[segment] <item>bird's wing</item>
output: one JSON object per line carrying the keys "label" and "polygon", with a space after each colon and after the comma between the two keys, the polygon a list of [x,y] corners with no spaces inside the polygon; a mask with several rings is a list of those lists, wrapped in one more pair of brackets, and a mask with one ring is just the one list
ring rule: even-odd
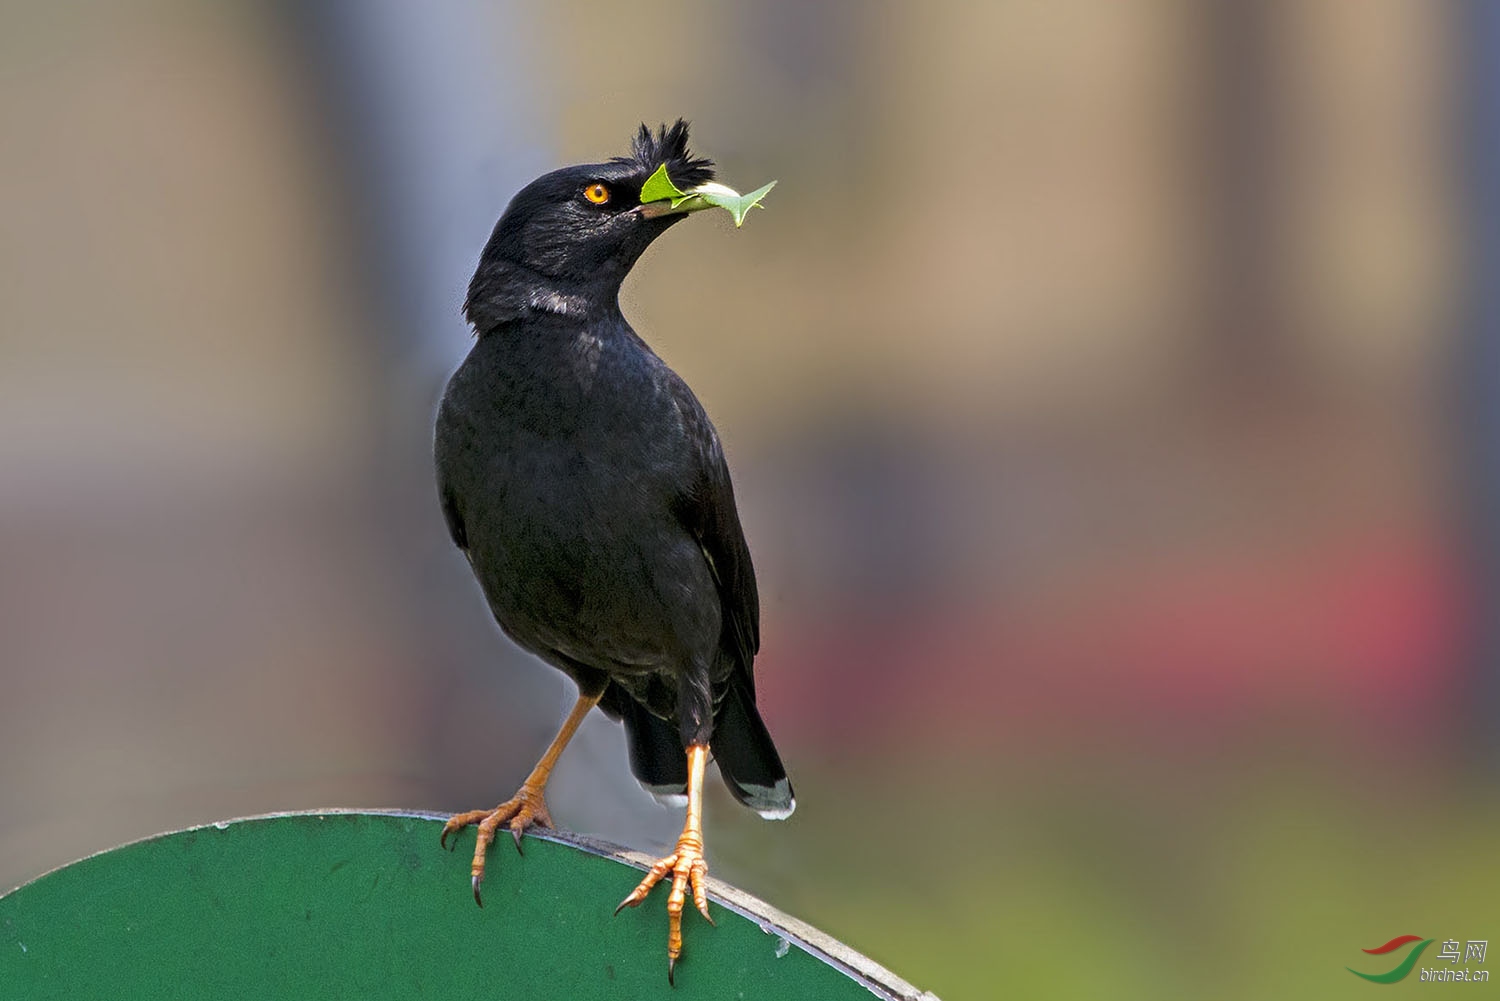
{"label": "bird's wing", "polygon": [[467,553],[468,545],[466,530],[456,499],[445,483],[440,480],[439,487],[441,505],[446,523],[453,541],[459,549]]}
{"label": "bird's wing", "polygon": [[718,589],[726,625],[724,646],[734,654],[749,684],[754,656],[759,650],[759,598],[752,561],[740,522],[729,472],[718,435],[705,412],[686,384],[674,376],[670,385],[695,453],[696,467],[691,486],[680,495],[677,516],[700,545]]}
{"label": "bird's wing", "polygon": [[440,504],[450,536],[457,547],[467,555],[468,551],[467,531],[454,488],[453,475],[472,431],[457,420],[449,399],[459,378],[459,373],[455,373],[438,408],[434,438],[434,455]]}

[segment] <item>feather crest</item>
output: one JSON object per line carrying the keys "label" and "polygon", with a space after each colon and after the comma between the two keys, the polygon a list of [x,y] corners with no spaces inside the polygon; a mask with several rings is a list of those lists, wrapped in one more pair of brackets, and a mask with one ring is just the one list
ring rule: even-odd
{"label": "feather crest", "polygon": [[680,117],[672,126],[662,123],[654,134],[643,122],[632,142],[631,156],[612,158],[611,162],[634,167],[647,177],[664,163],[669,177],[679,188],[685,190],[714,178],[713,163],[711,159],[693,156],[687,148],[689,123]]}

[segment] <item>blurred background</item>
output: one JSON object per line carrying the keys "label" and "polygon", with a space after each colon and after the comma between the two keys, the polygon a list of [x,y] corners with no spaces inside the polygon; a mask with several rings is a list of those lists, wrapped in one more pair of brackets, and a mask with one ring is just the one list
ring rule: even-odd
{"label": "blurred background", "polygon": [[[691,118],[695,144],[736,188],[781,182],[744,230],[700,215],[655,245],[625,287],[626,315],[697,391],[725,437],[764,599],[761,703],[799,788],[799,812],[785,825],[763,824],[714,787],[707,809],[712,871],[818,926],[942,997],[1335,998],[1374,990],[1345,971],[1391,965],[1359,952],[1399,935],[1500,940],[1500,682],[1500,289],[1500,6],[1391,0],[1249,4],[720,2],[322,2],[269,4],[66,0],[0,7],[0,888],[131,838],[233,816],[330,805],[465,810],[506,798],[531,767],[573,695],[563,678],[505,642],[441,524],[430,465],[431,420],[445,379],[472,343],[458,308],[480,249],[513,191],[547,168],[623,153],[637,122]],[[561,824],[649,850],[670,843],[681,823],[630,781],[619,730],[597,715],[564,759],[548,796]],[[1411,978],[1402,997],[1444,992]]]}

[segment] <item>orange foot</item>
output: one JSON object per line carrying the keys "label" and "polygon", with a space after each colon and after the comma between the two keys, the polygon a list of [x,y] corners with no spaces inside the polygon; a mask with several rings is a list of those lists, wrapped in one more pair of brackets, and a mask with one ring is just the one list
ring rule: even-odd
{"label": "orange foot", "polygon": [[709,914],[705,887],[707,873],[702,830],[702,785],[709,750],[707,744],[692,744],[687,749],[688,778],[687,789],[688,801],[684,828],[677,842],[676,852],[657,861],[637,886],[614,911],[617,916],[626,906],[634,907],[644,901],[652,888],[670,872],[673,878],[667,904],[669,918],[668,967],[669,984],[675,986],[674,973],[676,963],[682,952],[682,918],[687,891],[690,887],[696,908],[711,925],[715,923]]}
{"label": "orange foot", "polygon": [[506,824],[511,832],[518,852],[522,852],[522,834],[528,827],[537,826],[551,828],[553,824],[540,788],[535,789],[523,785],[516,795],[491,811],[479,810],[454,815],[446,822],[440,837],[440,844],[445,847],[448,838],[470,825],[477,825],[477,839],[471,870],[471,880],[474,899],[482,908],[481,886],[485,871],[486,852],[501,824]]}
{"label": "orange foot", "polygon": [[626,907],[635,907],[645,900],[651,889],[668,873],[672,874],[671,889],[666,903],[669,919],[668,972],[669,983],[675,986],[674,973],[676,963],[682,952],[682,917],[689,887],[696,908],[711,925],[716,924],[709,914],[706,893],[707,868],[701,837],[686,831],[679,839],[674,853],[657,861],[637,886],[616,908],[615,915]]}

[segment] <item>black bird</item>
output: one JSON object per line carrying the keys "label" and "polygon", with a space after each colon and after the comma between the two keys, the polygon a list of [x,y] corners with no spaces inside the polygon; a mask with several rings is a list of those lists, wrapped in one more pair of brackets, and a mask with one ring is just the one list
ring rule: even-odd
{"label": "black bird", "polygon": [[796,806],[790,782],[756,705],[752,667],[760,643],[756,579],[718,434],[691,389],[633,332],[617,301],[623,279],[649,243],[685,216],[665,201],[641,204],[641,185],[662,165],[680,190],[711,180],[712,161],[689,155],[686,121],[653,132],[642,124],[629,156],[552,171],[524,187],[506,208],[482,253],[464,308],[478,340],[447,386],[436,421],[435,454],[441,503],[452,538],[466,556],[501,627],[516,643],[572,677],[580,695],[556,737],[515,796],[496,808],[455,815],[445,826],[442,841],[472,823],[478,827],[471,886],[478,902],[487,848],[501,824],[509,827],[518,847],[527,826],[552,824],[542,795],[551,770],[581,721],[595,705],[626,727],[632,772],[650,793],[688,808],[676,852],[660,860],[619,907],[636,905],[669,873],[669,979],[681,950],[681,917],[687,893],[708,918],[701,813],[702,782],[710,750],[733,797],[769,819],[785,819]]}

